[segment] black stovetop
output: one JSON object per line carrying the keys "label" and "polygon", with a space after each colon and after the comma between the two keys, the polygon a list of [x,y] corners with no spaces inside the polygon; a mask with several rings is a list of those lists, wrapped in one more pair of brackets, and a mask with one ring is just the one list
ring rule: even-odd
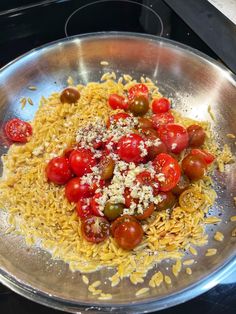
{"label": "black stovetop", "polygon": [[[0,67],[29,50],[54,40],[67,36],[98,31],[130,31],[151,34],[172,39],[196,48],[214,58],[227,64],[227,60],[221,60],[213,50],[194,32],[190,25],[185,24],[186,16],[179,16],[165,3],[174,1],[160,0],[145,0],[141,1],[111,0],[94,1],[78,0],[49,0],[45,1],[21,0],[0,1],[0,52]],[[206,293],[184,304],[162,311],[163,314],[175,314],[192,312],[192,314],[204,312],[204,314],[231,314],[236,313],[236,273],[222,284],[217,286]],[[0,313],[15,314],[37,314],[41,313],[48,314],[62,313],[27,300],[11,291],[0,284]],[[207,25],[203,24],[199,34],[203,32]],[[207,0],[198,0],[199,3]],[[179,0],[174,4],[183,2]],[[189,22],[191,17],[187,16]]]}

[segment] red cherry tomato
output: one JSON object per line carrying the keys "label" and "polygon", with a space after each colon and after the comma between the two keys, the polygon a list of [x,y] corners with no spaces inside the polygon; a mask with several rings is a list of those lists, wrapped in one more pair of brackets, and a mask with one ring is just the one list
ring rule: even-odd
{"label": "red cherry tomato", "polygon": [[122,223],[118,224],[114,232],[114,237],[118,245],[122,248],[126,250],[131,250],[141,243],[143,236],[143,230],[141,224],[137,221],[129,220],[131,221],[125,221]]}
{"label": "red cherry tomato", "polygon": [[90,203],[91,207],[91,208],[93,215],[98,216],[102,216],[100,211],[99,209],[99,205],[97,201],[102,195],[101,193],[96,193],[92,198]]}
{"label": "red cherry tomato", "polygon": [[84,198],[90,197],[93,195],[94,191],[93,191],[88,183],[82,183],[82,179],[77,177],[72,179],[66,184],[65,189],[65,195],[69,202],[78,202],[79,199]]}
{"label": "red cherry tomato", "polygon": [[[157,131],[153,129],[145,129],[142,131],[142,135],[144,134],[145,141],[152,141],[153,143],[153,145],[152,146],[148,146],[147,151],[148,151],[147,160],[154,160],[157,155],[161,153],[165,153],[167,152],[167,148],[165,144],[159,139],[157,135]],[[154,146],[154,141],[157,142],[159,143],[157,144],[156,142]]]}
{"label": "red cherry tomato", "polygon": [[69,147],[65,149],[63,153],[63,156],[68,159],[69,159],[70,155],[74,150],[74,148],[70,147]]}
{"label": "red cherry tomato", "polygon": [[165,192],[170,190],[175,187],[178,182],[179,182],[181,174],[181,170],[179,165],[177,161],[172,157],[169,155],[165,153],[161,153],[154,159],[153,164],[154,167],[157,173],[162,173],[164,176],[164,181],[161,180],[159,183],[160,185],[160,190]]}
{"label": "red cherry tomato", "polygon": [[168,111],[171,107],[170,102],[167,98],[163,97],[162,98],[156,99],[153,100],[152,105],[152,109],[153,113],[164,113]]}
{"label": "red cherry tomato", "polygon": [[139,202],[139,200],[135,198],[132,198],[130,194],[131,194],[131,192],[129,188],[125,188],[124,195],[125,201],[125,205],[128,209],[130,207],[132,202],[136,203],[137,205]]}
{"label": "red cherry tomato", "polygon": [[9,120],[5,125],[4,129],[7,137],[11,140],[15,142],[27,143],[29,136],[33,135],[32,134],[32,128],[30,124],[17,118],[16,118]]}
{"label": "red cherry tomato", "polygon": [[96,160],[93,155],[93,154],[89,149],[85,149],[81,148],[81,149],[74,150],[70,155],[70,156],[69,160],[72,171],[78,176],[80,177],[84,175],[85,174],[90,173],[92,172],[91,168],[96,165]]}
{"label": "red cherry tomato", "polygon": [[49,181],[50,181],[56,184],[62,185],[64,184],[72,178],[72,174],[69,163],[68,159],[64,157],[56,157],[49,161],[49,162],[46,167],[46,175]]}
{"label": "red cherry tomato", "polygon": [[187,130],[181,125],[172,123],[169,124],[163,125],[161,125],[158,129],[158,134],[160,138],[171,152],[177,154],[184,150],[188,145],[189,138]]}
{"label": "red cherry tomato", "polygon": [[204,150],[198,149],[192,149],[190,153],[192,155],[198,155],[202,157],[207,164],[211,164],[215,159],[215,156],[208,152]]}
{"label": "red cherry tomato", "polygon": [[189,146],[192,147],[199,147],[203,145],[205,140],[206,134],[204,130],[201,126],[197,125],[190,125],[187,129],[187,131],[189,135]]}
{"label": "red cherry tomato", "polygon": [[159,183],[153,179],[150,172],[146,170],[136,175],[136,177],[137,181],[142,185],[146,185],[151,186],[153,190],[153,194],[156,196],[158,194],[159,190]]}
{"label": "red cherry tomato", "polygon": [[108,102],[110,106],[113,110],[118,109],[120,109],[127,110],[129,105],[127,99],[123,96],[121,96],[117,94],[111,94],[108,99]]}
{"label": "red cherry tomato", "polygon": [[185,157],[182,161],[182,169],[185,175],[188,176],[190,180],[200,180],[205,174],[207,168],[207,164],[204,159],[201,155],[194,155],[190,154],[186,156]]}
{"label": "red cherry tomato", "polygon": [[137,96],[142,95],[146,95],[144,96],[148,97],[148,93],[149,93],[148,87],[144,84],[140,83],[141,84],[136,84],[129,89],[128,92],[128,97],[129,101],[131,101]]}
{"label": "red cherry tomato", "polygon": [[154,114],[153,113],[152,120],[154,128],[158,129],[160,125],[171,123],[175,122],[174,121],[174,117],[170,111],[167,112]]}
{"label": "red cherry tomato", "polygon": [[114,142],[113,137],[111,137],[106,141],[105,146],[105,156],[112,152],[115,153],[116,153],[117,149],[117,144],[118,143]]}
{"label": "red cherry tomato", "polygon": [[123,215],[114,220],[111,225],[111,233],[114,238],[114,234],[115,230],[119,224],[124,223],[122,222],[133,221],[137,221],[135,217],[133,216],[131,216],[126,214],[124,215]]}
{"label": "red cherry tomato", "polygon": [[139,220],[143,220],[146,219],[151,216],[154,211],[154,207],[155,208],[153,203],[151,203],[148,207],[144,209],[143,214],[141,214],[135,215],[135,218]]}
{"label": "red cherry tomato", "polygon": [[78,216],[82,219],[86,218],[87,217],[92,215],[91,207],[90,205],[90,201],[87,197],[87,199],[81,199],[77,202],[76,209]]}
{"label": "red cherry tomato", "polygon": [[103,241],[108,238],[110,231],[110,225],[108,221],[104,218],[102,217],[93,216],[89,216],[82,220],[82,222],[81,229],[83,237],[88,241],[94,243],[99,243]]}
{"label": "red cherry tomato", "polygon": [[111,124],[123,119],[124,120],[131,117],[130,114],[121,112],[122,113],[118,113],[110,116],[107,122],[107,128],[109,128]]}
{"label": "red cherry tomato", "polygon": [[139,163],[143,161],[144,160],[144,156],[142,154],[142,146],[144,150],[146,147],[145,143],[143,139],[140,135],[133,133],[131,134],[126,135],[122,136],[118,142],[117,151],[118,154],[121,159],[127,162],[132,162]]}

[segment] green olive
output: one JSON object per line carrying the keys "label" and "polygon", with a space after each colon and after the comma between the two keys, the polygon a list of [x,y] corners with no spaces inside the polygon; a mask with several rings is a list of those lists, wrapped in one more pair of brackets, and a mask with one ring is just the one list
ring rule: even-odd
{"label": "green olive", "polygon": [[149,105],[148,98],[144,95],[138,95],[140,96],[136,96],[130,104],[129,106],[129,110],[136,116],[142,116],[147,113],[147,112],[149,109]]}
{"label": "green olive", "polygon": [[162,210],[171,209],[176,205],[177,201],[176,197],[172,192],[168,191],[169,192],[161,192],[160,194],[162,198],[162,201],[156,205],[158,210]]}
{"label": "green olive", "polygon": [[108,220],[114,220],[118,217],[123,213],[124,205],[120,203],[112,204],[114,203],[107,202],[104,209],[104,214]]}
{"label": "green olive", "polygon": [[178,183],[172,190],[172,191],[175,195],[179,195],[189,187],[190,183],[190,182],[189,178],[185,175],[181,175],[180,179]]}

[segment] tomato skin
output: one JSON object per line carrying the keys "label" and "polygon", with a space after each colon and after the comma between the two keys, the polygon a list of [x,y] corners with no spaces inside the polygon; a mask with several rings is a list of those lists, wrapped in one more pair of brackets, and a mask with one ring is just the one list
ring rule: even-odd
{"label": "tomato skin", "polygon": [[207,166],[207,164],[203,158],[199,155],[193,155],[189,154],[183,159],[182,164],[182,168],[185,175],[189,177],[189,179],[193,180],[193,181],[201,179],[205,174]]}
{"label": "tomato skin", "polygon": [[160,195],[162,197],[162,201],[156,205],[157,209],[161,211],[162,210],[171,209],[176,205],[177,201],[176,197],[172,192],[168,191],[169,192],[161,192]]}
{"label": "tomato skin", "polygon": [[114,232],[114,237],[118,245],[122,248],[126,250],[131,250],[141,243],[143,236],[143,230],[141,224],[137,221],[125,221],[127,222],[120,223],[116,228]]}
{"label": "tomato skin", "polygon": [[140,147],[143,143],[144,148],[146,148],[146,146],[143,139],[140,135],[134,133],[122,136],[118,142],[117,151],[118,154],[121,159],[127,162],[131,162],[138,163],[142,162],[144,159],[144,157],[140,155],[142,155],[142,151]]}
{"label": "tomato skin", "polygon": [[120,203],[112,204],[114,203],[107,202],[104,208],[104,214],[106,218],[110,221],[114,220],[120,216],[123,213],[124,205]]}
{"label": "tomato skin", "polygon": [[162,97],[158,99],[154,99],[151,105],[153,113],[164,113],[170,110],[171,106],[169,99],[165,98],[166,97]]}
{"label": "tomato skin", "polygon": [[82,183],[82,182],[81,178],[77,177],[75,177],[68,182],[65,187],[65,195],[69,202],[78,202],[81,198],[85,198],[90,197],[93,195],[93,191],[88,183]]}
{"label": "tomato skin", "polygon": [[136,96],[143,95],[147,97],[149,92],[148,88],[145,84],[139,83],[140,84],[136,84],[129,89],[128,92],[128,97],[129,101],[132,101]]}
{"label": "tomato skin", "polygon": [[137,221],[135,217],[130,215],[124,214],[126,215],[123,215],[114,220],[111,224],[111,233],[114,238],[114,234],[115,230],[119,224],[120,224],[124,222],[131,221]]}
{"label": "tomato skin", "polygon": [[183,192],[188,188],[190,184],[190,180],[189,179],[186,175],[182,174],[179,181],[176,186],[172,189],[172,191],[175,195],[179,195]]}
{"label": "tomato skin", "polygon": [[192,149],[190,153],[192,155],[197,155],[201,156],[208,165],[212,163],[215,159],[215,156],[205,150],[197,149]]}
{"label": "tomato skin", "polygon": [[159,182],[160,186],[160,191],[167,192],[165,191],[169,191],[172,189],[176,186],[180,179],[181,174],[181,170],[179,165],[177,161],[172,157],[169,155],[165,153],[161,153],[154,159],[153,163],[154,169],[158,172],[156,173],[161,173],[165,176],[165,181]]}
{"label": "tomato skin", "polygon": [[130,207],[132,202],[136,203],[137,205],[139,202],[140,201],[136,198],[132,198],[130,194],[131,194],[131,192],[129,188],[125,188],[124,195],[125,201],[125,205],[128,209]]}
{"label": "tomato skin", "polygon": [[189,135],[189,146],[192,147],[199,147],[203,145],[205,140],[206,134],[204,130],[201,126],[197,125],[192,125],[187,128],[187,131]]}
{"label": "tomato skin", "polygon": [[4,129],[5,133],[8,138],[9,139],[14,142],[26,143],[28,140],[28,136],[29,138],[32,134],[32,129],[31,125],[27,122],[21,120],[17,118],[14,118],[10,120],[5,124]]}
{"label": "tomato skin", "polygon": [[100,173],[102,179],[105,180],[111,179],[113,176],[114,169],[115,167],[115,163],[113,159],[111,157],[103,155],[99,163]]}
{"label": "tomato skin", "polygon": [[97,193],[91,198],[91,202],[90,202],[92,214],[96,216],[100,216],[100,217],[104,215],[101,215],[101,213],[99,209],[99,205],[97,201],[97,199],[101,197],[102,195],[102,193]]}
{"label": "tomato skin", "polygon": [[68,159],[64,157],[56,157],[52,159],[51,159],[47,165],[45,171],[46,171],[46,175],[49,181],[59,185],[62,185],[69,181],[72,177],[72,171],[71,171]]}
{"label": "tomato skin", "polygon": [[139,123],[139,128],[144,129],[151,129],[153,128],[153,124],[151,120],[147,118],[143,117],[139,117],[138,121]]}
{"label": "tomato skin", "polygon": [[80,199],[77,203],[76,207],[76,211],[78,215],[81,219],[83,219],[87,217],[92,215],[91,207],[89,203],[91,201],[88,199],[82,199],[84,198]]}
{"label": "tomato skin", "polygon": [[81,229],[82,234],[85,239],[89,242],[95,243],[99,243],[102,242],[108,238],[110,231],[110,225],[108,221],[103,217],[91,216],[89,216],[82,220]]}
{"label": "tomato skin", "polygon": [[127,110],[129,106],[128,102],[125,98],[124,96],[121,96],[117,94],[111,94],[108,99],[108,102],[110,106],[113,110],[120,109]]}
{"label": "tomato skin", "polygon": [[85,174],[90,173],[92,172],[91,168],[96,165],[96,160],[93,156],[93,154],[89,149],[85,149],[81,148],[80,149],[74,150],[70,155],[69,160],[72,171],[79,177],[83,176]]}
{"label": "tomato skin", "polygon": [[107,128],[109,128],[111,124],[116,122],[120,120],[124,120],[131,117],[130,114],[121,112],[110,116],[107,122]]}
{"label": "tomato skin", "polygon": [[134,98],[130,103],[129,108],[129,109],[133,114],[135,116],[142,116],[146,114],[149,109],[149,105],[148,98],[144,95],[139,95],[135,97]]}
{"label": "tomato skin", "polygon": [[175,122],[174,121],[174,117],[170,111],[167,112],[154,114],[152,116],[152,120],[154,128],[158,129],[160,126],[161,125],[171,123]]}
{"label": "tomato skin", "polygon": [[148,207],[144,209],[143,214],[141,214],[135,215],[135,218],[139,220],[144,220],[151,216],[154,211],[155,206],[154,205],[152,202]]}
{"label": "tomato skin", "polygon": [[154,196],[156,196],[158,194],[159,190],[159,183],[152,178],[150,172],[146,170],[144,170],[144,171],[136,175],[136,179],[141,185],[145,185],[150,186],[152,187]]}
{"label": "tomato skin", "polygon": [[80,98],[80,94],[78,90],[74,87],[67,87],[61,92],[60,99],[61,103],[67,103],[71,104],[77,102],[79,99]]}
{"label": "tomato skin", "polygon": [[178,154],[182,151],[188,147],[189,138],[187,130],[181,125],[172,123],[164,125],[161,125],[158,129],[158,134],[160,138],[164,143],[167,147],[169,151],[173,153]]}
{"label": "tomato skin", "polygon": [[153,141],[159,140],[159,144],[157,145],[152,144],[154,145],[148,147],[147,150],[148,152],[147,159],[152,161],[153,160],[154,160],[157,155],[161,153],[167,153],[167,148],[165,144],[158,138],[158,134],[156,130],[152,129],[144,129],[142,133],[143,134],[146,141],[148,141],[149,140],[155,142]]}

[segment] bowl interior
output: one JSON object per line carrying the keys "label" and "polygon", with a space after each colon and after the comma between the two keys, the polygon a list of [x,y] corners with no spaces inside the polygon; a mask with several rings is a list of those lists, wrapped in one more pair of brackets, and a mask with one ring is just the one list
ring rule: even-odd
{"label": "bowl interior", "polygon": [[[231,74],[208,59],[196,54],[189,49],[169,41],[148,36],[127,34],[98,34],[69,39],[49,45],[26,55],[9,65],[0,72],[0,129],[9,118],[16,116],[24,120],[32,119],[37,109],[37,105],[42,95],[46,97],[53,91],[58,91],[65,87],[69,75],[78,83],[86,83],[92,81],[98,81],[102,74],[108,71],[114,71],[117,76],[126,73],[137,79],[144,75],[157,82],[161,92],[168,97],[172,97],[175,108],[188,116],[201,120],[211,120],[213,129],[221,144],[228,143],[235,155],[235,141],[226,137],[227,132],[236,134],[236,83]],[[72,273],[64,262],[52,260],[49,253],[43,251],[38,248],[28,248],[21,237],[4,233],[8,226],[6,212],[0,209],[0,264],[2,271],[1,280],[21,293],[41,302],[73,311],[83,305],[98,305],[104,307],[108,305],[108,301],[99,301],[87,291],[87,286],[83,283],[79,272]],[[123,280],[118,286],[112,289],[113,298],[109,302],[114,308],[123,304],[129,312],[134,311],[130,306],[137,306],[135,312],[142,308],[148,308],[143,303],[155,301],[155,309],[172,304],[177,293],[182,292],[182,301],[191,297],[191,291],[190,286],[205,278],[220,268],[236,254],[236,240],[230,236],[234,224],[228,220],[235,212],[233,198],[236,194],[236,187],[235,164],[227,166],[225,174],[215,173],[216,187],[218,195],[217,205],[212,209],[212,213],[218,215],[220,205],[223,209],[221,218],[224,221],[217,226],[212,225],[208,228],[209,238],[209,245],[198,249],[197,263],[191,266],[193,272],[191,277],[183,272],[176,278],[172,275],[173,283],[169,286],[164,284],[157,288],[151,290],[145,295],[136,298],[134,293],[142,287],[147,286],[152,274],[159,269],[167,274],[171,274],[171,261],[163,262],[150,271],[144,283],[136,286],[130,284],[128,279]],[[107,278],[115,271],[111,269],[103,269],[88,275],[91,281],[100,280],[104,283],[102,289],[106,292],[110,292],[111,288]],[[19,99],[24,96],[31,98],[35,105],[21,111]],[[225,239],[223,243],[219,243],[212,239],[216,229],[224,233]],[[7,150],[5,136],[1,130],[0,155],[4,154]],[[204,257],[207,247],[217,248],[218,254],[212,257]],[[210,104],[216,120],[212,121],[208,112],[208,105]],[[31,85],[37,86],[37,91],[30,91],[27,87]],[[213,277],[204,283],[210,286],[214,284]],[[109,61],[109,66],[100,66],[103,60]]]}

